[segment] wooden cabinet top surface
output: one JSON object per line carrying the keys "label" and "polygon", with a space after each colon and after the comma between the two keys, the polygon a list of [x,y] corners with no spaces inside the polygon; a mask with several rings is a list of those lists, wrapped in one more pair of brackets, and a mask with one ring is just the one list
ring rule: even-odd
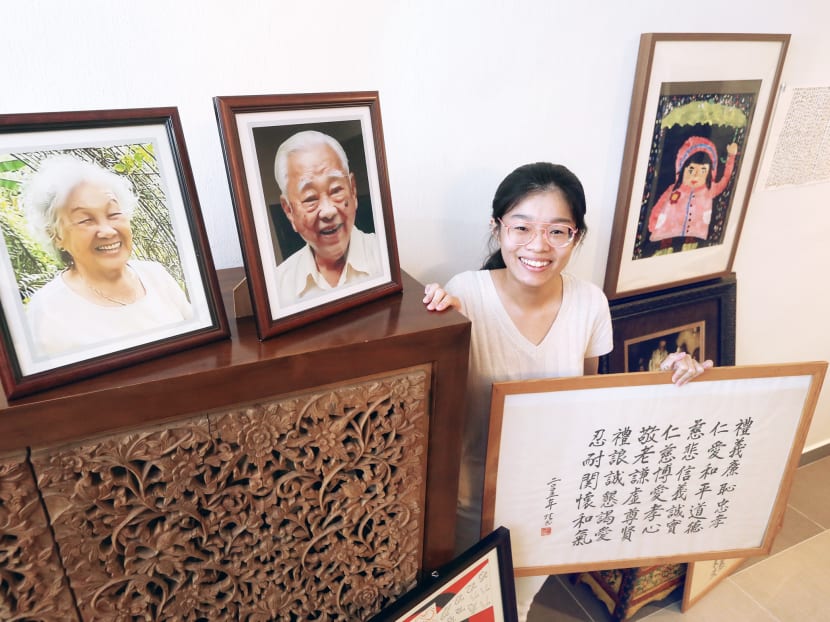
{"label": "wooden cabinet top surface", "polygon": [[404,272],[402,291],[261,342],[257,339],[253,317],[233,319],[231,290],[244,276],[241,268],[218,271],[231,328],[230,338],[11,401],[0,397],[0,452],[73,442],[101,434],[146,425],[268,397],[285,394],[427,362],[440,362],[451,383],[456,372],[463,388],[469,342],[469,321],[457,312],[430,313],[422,305],[423,286]]}

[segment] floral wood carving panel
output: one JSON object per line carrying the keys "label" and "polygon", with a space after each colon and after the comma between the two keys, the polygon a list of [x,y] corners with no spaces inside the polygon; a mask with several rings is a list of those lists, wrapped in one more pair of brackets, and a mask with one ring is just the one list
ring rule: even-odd
{"label": "floral wood carving panel", "polygon": [[59,560],[54,548],[54,544],[29,466],[23,454],[0,460],[0,620],[7,621],[30,620],[47,620],[74,621],[78,619]]}
{"label": "floral wood carving panel", "polygon": [[421,561],[428,427],[429,368],[418,367],[387,376],[305,394],[284,397],[136,433],[116,436],[78,447],[36,453],[31,457],[83,620],[360,620],[368,617],[413,586]]}

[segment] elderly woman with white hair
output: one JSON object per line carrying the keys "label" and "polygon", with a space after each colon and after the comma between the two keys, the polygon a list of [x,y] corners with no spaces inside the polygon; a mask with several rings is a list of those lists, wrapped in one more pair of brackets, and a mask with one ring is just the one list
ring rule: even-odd
{"label": "elderly woman with white hair", "polygon": [[45,160],[24,186],[22,197],[28,223],[43,247],[60,257],[65,266],[64,270],[32,296],[26,308],[37,352],[43,356],[53,356],[119,339],[190,319],[194,313],[184,291],[160,263],[132,259],[133,244],[131,219],[137,200],[127,179],[97,165],[71,156],[58,156]]}

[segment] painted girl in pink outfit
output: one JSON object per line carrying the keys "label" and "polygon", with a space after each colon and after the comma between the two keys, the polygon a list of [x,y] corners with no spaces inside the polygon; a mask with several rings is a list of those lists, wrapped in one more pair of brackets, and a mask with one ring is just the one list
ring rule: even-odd
{"label": "painted girl in pink outfit", "polygon": [[727,146],[727,160],[722,174],[719,180],[715,182],[718,160],[716,147],[712,141],[703,137],[693,136],[687,139],[677,152],[675,168],[676,172],[675,184],[667,188],[656,203],[650,214],[648,225],[651,242],[681,237],[692,237],[705,240],[708,236],[712,212],[713,199],[723,192],[732,176],[738,146],[733,142]]}

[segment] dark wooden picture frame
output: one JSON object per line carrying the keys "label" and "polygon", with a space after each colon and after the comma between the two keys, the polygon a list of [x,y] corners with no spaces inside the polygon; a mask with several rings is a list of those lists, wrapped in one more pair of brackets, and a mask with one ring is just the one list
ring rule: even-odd
{"label": "dark wooden picture frame", "polygon": [[[641,35],[604,288],[610,300],[718,277],[731,270],[771,115],[790,36],[786,34],[645,34]],[[695,180],[695,170],[702,176]]]}
{"label": "dark wooden picture frame", "polygon": [[[401,290],[402,286],[391,203],[378,92],[358,92],[280,95],[216,96],[214,102],[232,194],[253,310],[260,340],[299,326]],[[327,135],[339,144],[348,159],[348,173],[352,182],[354,224],[344,224],[343,230],[349,234],[349,257],[358,244],[354,242],[356,231],[373,258],[356,281],[321,287],[298,270],[298,259],[312,267],[316,251],[313,245],[321,243],[317,231],[321,217],[313,216],[315,230],[300,238],[294,220],[289,221],[286,200],[297,218],[299,200],[291,202],[275,180],[275,156],[281,143],[300,132],[309,130]],[[335,218],[339,225],[348,220],[340,215]]]}
{"label": "dark wooden picture frame", "polygon": [[500,526],[452,561],[431,573],[412,590],[371,618],[368,622],[418,622],[422,620],[444,619],[449,620],[485,619],[497,622],[517,622],[518,618],[509,530]]}
{"label": "dark wooden picture frame", "polygon": [[699,360],[711,359],[716,366],[735,365],[735,346],[737,285],[735,273],[731,273],[725,277],[655,293],[610,302],[614,341],[613,351],[600,358],[600,373],[614,373],[657,370],[655,366],[649,366],[650,355],[661,340],[666,342],[666,352],[672,352],[684,345],[677,338],[699,328],[698,353],[693,346],[685,348]]}
{"label": "dark wooden picture frame", "polygon": [[[1,314],[0,369],[7,397],[14,398],[229,336],[229,328],[207,240],[177,108],[158,108],[14,114],[0,116],[0,203],[3,237],[0,241]],[[80,182],[121,187],[104,191],[111,197],[121,197],[107,207],[108,226],[115,212],[125,212],[127,226],[116,233],[88,230],[98,241],[104,236],[120,249],[129,249],[122,267],[137,278],[143,295],[127,302],[108,297],[89,284],[89,291],[72,290],[62,276],[70,277],[77,260],[63,247],[72,231],[80,231],[80,218],[70,221],[65,200]],[[103,252],[101,248],[75,253],[92,261]]]}

